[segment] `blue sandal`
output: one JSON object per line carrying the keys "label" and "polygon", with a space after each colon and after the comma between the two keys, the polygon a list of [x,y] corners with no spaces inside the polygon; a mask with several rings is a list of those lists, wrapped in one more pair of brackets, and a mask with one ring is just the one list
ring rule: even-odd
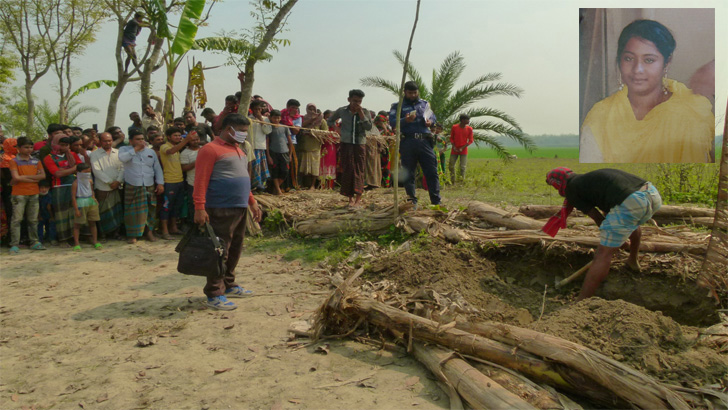
{"label": "blue sandal", "polygon": [[35,244],[31,246],[31,249],[34,250],[47,250],[47,248],[45,248],[41,242],[36,242]]}

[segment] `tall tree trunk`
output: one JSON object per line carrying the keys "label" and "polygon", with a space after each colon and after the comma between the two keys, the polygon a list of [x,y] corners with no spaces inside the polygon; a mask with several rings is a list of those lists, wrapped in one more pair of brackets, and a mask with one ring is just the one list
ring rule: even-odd
{"label": "tall tree trunk", "polygon": [[164,43],[162,39],[156,38],[151,56],[146,60],[141,71],[141,105],[142,109],[146,104],[151,104],[151,76],[153,72],[157,70],[160,66],[162,55],[162,47]]}
{"label": "tall tree trunk", "polygon": [[117,85],[112,91],[109,98],[109,104],[108,102],[106,121],[104,127],[104,131],[110,127],[115,125],[115,120],[118,102],[118,100],[123,91],[125,86],[128,80],[124,79],[117,83]]}
{"label": "tall tree trunk", "polygon": [[250,101],[252,94],[254,79],[254,65],[256,64],[258,57],[262,55],[270,44],[278,30],[281,24],[292,8],[296,4],[298,0],[288,0],[280,9],[272,21],[266,28],[265,34],[251,56],[246,62],[245,67],[245,78],[241,87],[241,94],[238,113],[247,116]]}
{"label": "tall tree trunk", "polygon": [[26,77],[25,88],[26,99],[27,105],[26,130],[26,135],[32,135],[35,122],[34,116],[35,104],[32,93],[32,88],[34,84],[30,79]]}

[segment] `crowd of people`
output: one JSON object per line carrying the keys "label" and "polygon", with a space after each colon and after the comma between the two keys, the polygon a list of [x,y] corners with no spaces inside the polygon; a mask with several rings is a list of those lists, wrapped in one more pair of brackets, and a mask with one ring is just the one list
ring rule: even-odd
{"label": "crowd of people", "polygon": [[[147,103],[142,111],[129,113],[131,124],[126,130],[114,125],[102,132],[63,124],[48,124],[44,140],[35,142],[26,137],[5,138],[0,128],[2,143],[2,184],[0,188],[3,243],[10,244],[10,255],[19,254],[24,247],[43,251],[49,243],[82,252],[82,237],[88,237],[93,249],[102,249],[107,239],[120,239],[132,244],[143,238],[152,241],[182,235],[185,229],[208,220],[214,226],[224,219],[229,243],[243,240],[238,217],[211,212],[210,203],[246,208],[255,203],[253,193],[261,192],[279,195],[301,189],[337,189],[348,198],[348,207],[353,210],[363,207],[362,196],[365,190],[391,186],[397,103],[377,113],[363,107],[364,92],[355,88],[348,93],[347,104],[333,110],[321,110],[313,103],[308,103],[302,113],[299,101],[291,98],[280,111],[256,94],[251,101],[247,116],[238,115],[240,94],[227,96],[224,107],[218,114],[209,107],[201,111],[202,122],[197,120],[197,112],[190,110],[166,124],[163,114]],[[460,178],[464,177],[466,147],[474,140],[466,115],[453,128],[451,141],[446,140],[428,102],[419,98],[417,84],[407,82],[401,117],[401,179],[409,200],[417,207],[415,180],[419,172],[432,204],[440,204],[440,178],[445,174],[444,153],[447,145],[453,144],[450,168],[454,180],[454,158],[460,161]],[[231,288],[243,296],[247,291],[235,285],[231,269],[230,277],[219,283],[208,283],[205,291],[213,307],[224,309],[231,302],[218,300]]]}
{"label": "crowd of people", "polygon": [[[253,96],[247,117],[238,113],[238,96],[228,96],[219,115],[209,108],[202,110],[203,124],[191,110],[166,125],[163,115],[146,104],[141,115],[133,111],[127,133],[115,125],[103,132],[58,124],[47,125],[47,138],[35,143],[27,137],[2,138],[2,197],[3,237],[9,232],[10,254],[19,254],[22,241],[32,250],[44,250],[49,241],[81,252],[80,236],[87,234],[94,249],[102,249],[103,238],[125,239],[131,245],[144,236],[149,242],[181,235],[187,222],[189,228],[209,224],[225,246],[225,266],[222,276],[208,277],[204,290],[209,307],[226,311],[237,308],[227,297],[245,297],[253,293],[235,282],[235,269],[241,254],[247,220],[260,221],[262,214],[253,193],[266,191],[277,196],[298,189],[333,189],[337,184],[351,209],[361,208],[363,190],[391,186],[393,129],[396,125],[398,102],[378,114],[363,107],[364,91],[350,89],[346,105],[322,112],[314,103],[307,104],[302,115],[299,101],[290,98],[283,110],[276,110],[260,96]],[[606,169],[580,175],[562,167],[550,171],[546,179],[565,199],[563,210],[543,228],[551,236],[566,225],[566,219],[574,206],[591,217],[600,227],[600,244],[579,298],[591,297],[608,272],[613,254],[628,240],[630,244],[629,267],[638,270],[639,228],[662,205],[659,193],[648,181],[622,171]],[[444,146],[452,145],[449,163],[451,178],[455,181],[455,165],[459,162],[461,179],[466,174],[467,148],[473,141],[473,131],[465,114],[451,129],[449,141],[445,141],[428,102],[419,98],[417,83],[407,82],[401,110],[400,181],[416,210],[417,204],[415,181],[419,167],[432,204],[440,204],[440,178],[444,171]],[[5,209],[11,216],[9,225],[5,217]]]}

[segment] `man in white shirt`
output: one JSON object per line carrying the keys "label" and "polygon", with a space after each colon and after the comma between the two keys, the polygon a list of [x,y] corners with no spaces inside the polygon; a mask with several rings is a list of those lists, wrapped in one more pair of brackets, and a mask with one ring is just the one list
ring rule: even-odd
{"label": "man in white shirt", "polygon": [[118,150],[112,147],[113,137],[108,133],[101,133],[100,138],[100,148],[90,152],[90,158],[95,181],[94,185],[96,198],[98,202],[100,217],[99,226],[102,239],[109,235],[118,234],[117,230],[121,226],[123,219],[123,212],[120,188],[123,181],[123,165],[118,157]]}

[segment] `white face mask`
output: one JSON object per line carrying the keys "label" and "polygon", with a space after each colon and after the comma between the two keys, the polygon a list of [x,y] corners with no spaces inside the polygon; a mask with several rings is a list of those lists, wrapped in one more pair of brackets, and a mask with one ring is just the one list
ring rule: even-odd
{"label": "white face mask", "polygon": [[242,131],[238,131],[234,129],[231,127],[234,133],[233,138],[237,143],[243,144],[247,138],[248,134],[247,132]]}

